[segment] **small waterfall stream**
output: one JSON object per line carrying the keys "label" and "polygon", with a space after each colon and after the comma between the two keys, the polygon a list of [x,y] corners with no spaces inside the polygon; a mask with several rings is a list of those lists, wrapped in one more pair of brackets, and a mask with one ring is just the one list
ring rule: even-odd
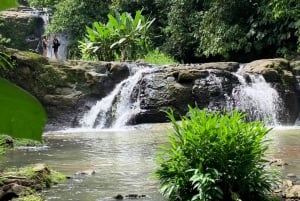
{"label": "small waterfall stream", "polygon": [[131,98],[131,95],[138,82],[142,77],[143,73],[152,71],[149,67],[138,66],[134,65],[128,65],[130,68],[130,75],[128,79],[124,80],[116,86],[114,90],[110,94],[98,101],[96,103],[83,117],[80,121],[80,125],[85,128],[105,128],[109,127],[114,128],[120,128],[126,125],[130,118],[136,114],[140,111],[140,105],[138,99],[133,102]]}
{"label": "small waterfall stream", "polygon": [[[233,90],[230,101],[227,102],[227,108],[232,109],[238,109],[236,110],[247,112],[252,119],[261,120],[267,120],[267,124],[272,125],[279,125],[278,118],[278,113],[282,107],[282,101],[277,91],[268,83],[267,83],[262,75],[246,74],[243,72],[242,65],[239,70],[235,74],[238,78],[241,84]],[[245,76],[249,78],[246,80]]]}
{"label": "small waterfall stream", "polygon": [[[55,58],[54,51],[52,47],[53,35],[56,34],[57,37],[61,45],[58,49],[58,58],[61,59],[65,60],[67,57],[67,47],[69,43],[69,38],[68,34],[63,33],[52,33],[46,37],[48,37],[49,44],[47,48],[47,57],[50,58]],[[41,9],[31,8],[25,8],[27,9],[22,9],[21,12],[28,13],[34,16],[40,17],[43,20],[44,24],[41,31],[42,33],[45,32],[45,31],[51,20],[49,12],[49,10],[45,8]],[[36,39],[35,40],[39,41],[37,46],[35,50],[33,51],[37,52],[42,53],[42,35],[37,37],[40,37]]]}
{"label": "small waterfall stream", "polygon": [[[69,39],[68,34],[63,33],[54,33],[47,36],[48,38],[49,44],[47,48],[47,57],[50,58],[55,58],[54,51],[52,47],[53,35],[56,34],[57,37],[60,43],[60,47],[58,49],[58,59],[63,59],[64,61],[67,57],[67,48],[69,41]],[[44,32],[51,21],[50,16],[48,9],[45,8],[41,10],[36,9],[32,8],[35,9],[31,12],[36,15],[39,16],[43,19],[44,23],[44,28],[43,26]],[[41,38],[40,41],[39,45],[42,45]],[[41,37],[42,39],[42,36]]]}

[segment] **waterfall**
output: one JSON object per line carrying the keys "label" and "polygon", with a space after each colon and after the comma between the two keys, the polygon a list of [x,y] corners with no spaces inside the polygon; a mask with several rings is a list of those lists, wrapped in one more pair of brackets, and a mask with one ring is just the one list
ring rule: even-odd
{"label": "waterfall", "polygon": [[[213,86],[209,90],[214,93],[215,97],[211,99],[209,104],[205,107],[212,109],[218,109],[220,105],[226,106],[228,110],[238,109],[236,110],[247,112],[250,119],[261,120],[266,120],[268,125],[279,125],[278,112],[282,109],[282,101],[277,92],[270,84],[266,82],[262,75],[246,74],[241,70],[232,74],[238,78],[239,82],[238,86],[234,87],[231,94],[227,94],[228,91],[223,90],[224,78],[217,76],[213,71],[209,71],[209,75],[206,79],[208,85]],[[94,128],[100,129],[107,128],[122,128],[137,114],[141,112],[139,96],[133,97],[133,92],[139,95],[139,84],[144,74],[153,73],[156,69],[133,64],[128,64],[130,71],[130,76],[125,80],[116,85],[113,91],[105,97],[100,100],[85,113],[79,122],[80,126],[87,129]],[[222,96],[225,97],[226,103],[222,100]]]}
{"label": "waterfall", "polygon": [[[58,58],[61,59],[65,60],[67,57],[67,48],[69,41],[68,34],[64,33],[54,33],[47,36],[48,37],[49,45],[47,48],[47,57],[50,58],[55,58],[54,53],[52,46],[53,35],[56,34],[57,37],[61,45],[60,46],[58,49]],[[23,8],[19,11],[21,12],[28,13],[34,16],[40,17],[43,21],[44,23],[42,32],[44,32],[51,21],[49,11],[47,8],[40,9],[32,8]],[[39,38],[35,40],[39,40],[37,48],[33,51],[41,53],[40,50],[41,48],[42,50],[42,36],[38,36],[40,37]]]}
{"label": "waterfall", "polygon": [[119,128],[125,126],[128,121],[136,114],[140,111],[139,99],[134,101],[131,99],[131,95],[134,89],[144,73],[152,71],[149,67],[138,66],[134,65],[128,65],[130,69],[130,75],[128,79],[124,80],[116,86],[114,90],[107,96],[96,102],[96,104],[86,113],[80,121],[80,125],[85,128],[105,128],[109,127],[114,128]]}
{"label": "waterfall", "polygon": [[[236,110],[247,112],[252,119],[261,120],[266,120],[268,125],[279,125],[278,117],[278,113],[283,107],[282,101],[277,91],[268,83],[267,83],[262,75],[250,74],[243,74],[242,67],[234,74],[238,77],[240,84],[238,87],[234,88],[232,93],[231,98],[228,99],[227,104],[227,108],[232,109],[238,109]],[[245,76],[247,76],[248,80],[245,79]]]}
{"label": "waterfall", "polygon": [[[59,39],[60,45],[58,49],[58,59],[63,59],[64,61],[67,57],[67,48],[69,41],[68,34],[64,33],[54,33],[47,36],[49,43],[48,47],[47,48],[47,57],[55,59],[54,51],[52,47],[53,35],[56,34],[58,41]],[[43,19],[44,23],[44,30],[46,30],[46,29],[49,24],[51,20],[50,17],[49,12],[45,7],[42,11],[38,12],[37,11],[38,15],[39,16]]]}

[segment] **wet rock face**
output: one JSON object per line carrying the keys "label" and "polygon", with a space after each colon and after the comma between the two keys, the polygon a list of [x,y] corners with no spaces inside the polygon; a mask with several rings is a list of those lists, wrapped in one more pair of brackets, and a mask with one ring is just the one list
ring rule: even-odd
{"label": "wet rock face", "polygon": [[44,22],[41,16],[35,15],[27,9],[23,11],[21,7],[19,10],[15,10],[5,11],[0,12],[0,22],[2,25],[0,32],[3,36],[3,37],[10,38],[11,42],[7,46],[18,49],[23,50],[38,50],[38,44],[44,31]]}
{"label": "wet rock face", "polygon": [[193,106],[198,105],[200,108],[209,107],[213,109],[220,109],[226,106],[226,94],[231,94],[232,89],[238,84],[238,79],[228,71],[221,69],[202,69],[197,66],[192,67],[180,67],[165,69],[160,69],[150,74],[145,74],[136,91],[135,97],[140,99],[140,101],[142,112],[137,115],[133,121],[134,122],[139,123],[147,120],[147,122],[161,122],[167,120],[166,115],[163,111],[167,111],[171,107],[177,115],[185,115],[188,110],[187,104]]}

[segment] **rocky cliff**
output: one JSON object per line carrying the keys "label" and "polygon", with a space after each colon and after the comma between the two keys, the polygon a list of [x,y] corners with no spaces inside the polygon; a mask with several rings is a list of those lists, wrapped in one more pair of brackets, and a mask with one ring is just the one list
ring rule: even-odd
{"label": "rocky cliff", "polygon": [[[116,85],[130,76],[130,67],[134,63],[72,61],[74,60],[60,61],[51,60],[31,52],[18,51],[14,49],[8,49],[5,51],[11,55],[16,68],[7,71],[1,70],[0,75],[12,81],[25,89],[38,98],[45,107],[48,115],[48,129],[55,129],[63,127],[76,127],[83,114],[98,100],[106,96],[114,89]],[[169,66],[154,66],[143,64],[134,64],[142,67],[147,66],[154,69],[147,73],[143,73],[142,77],[138,82],[130,96],[132,100],[139,100],[141,110],[128,121],[131,124],[155,122],[163,122],[167,120],[164,111],[172,107],[176,115],[185,115],[187,111],[187,105],[197,105],[201,108],[209,108],[213,110],[219,110],[228,106],[227,102],[231,97],[233,92],[240,83],[239,78],[232,72],[236,72],[240,65],[235,62],[219,62],[215,63]],[[293,124],[299,114],[299,90],[292,66],[297,69],[297,65],[284,59],[265,59],[251,62],[244,67],[244,71],[251,74],[259,74],[264,76],[266,81],[278,91],[283,103],[278,117],[283,124]]]}
{"label": "rocky cliff", "polygon": [[12,48],[28,51],[28,50],[37,51],[41,51],[41,47],[42,46],[38,47],[39,42],[44,31],[44,21],[42,17],[43,12],[34,10],[32,8],[22,7],[17,8],[19,9],[14,9],[7,11],[0,11],[0,34],[4,37],[10,39],[10,42],[6,45]]}

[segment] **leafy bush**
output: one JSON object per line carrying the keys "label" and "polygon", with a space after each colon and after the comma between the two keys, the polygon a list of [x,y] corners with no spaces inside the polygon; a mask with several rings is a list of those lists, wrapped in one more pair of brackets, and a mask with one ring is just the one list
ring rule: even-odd
{"label": "leafy bush", "polygon": [[258,121],[250,122],[245,122],[245,115],[236,111],[232,111],[226,114],[219,112],[208,113],[207,111],[189,107],[189,116],[182,117],[181,124],[175,120],[172,110],[167,113],[172,123],[174,130],[169,133],[169,140],[170,144],[163,146],[157,157],[157,162],[159,167],[155,172],[160,181],[160,191],[164,196],[173,201],[187,200],[207,201],[211,200],[215,201],[222,200],[227,201],[234,200],[253,201],[266,200],[266,194],[272,190],[273,185],[277,184],[279,176],[267,166],[266,160],[264,158],[270,142],[266,136],[270,129],[266,128],[264,123]]}
{"label": "leafy bush", "polygon": [[83,41],[79,41],[80,45],[79,47],[84,57],[92,57],[96,56],[100,60],[107,60],[105,61],[114,60],[116,57],[122,60],[134,60],[142,57],[147,54],[149,50],[150,40],[148,36],[148,30],[154,20],[148,21],[145,18],[141,13],[141,11],[136,11],[134,19],[129,13],[125,12],[121,14],[117,13],[115,17],[109,13],[108,18],[108,23],[106,24],[99,22],[94,22],[92,28],[88,27],[86,28],[87,34]]}

